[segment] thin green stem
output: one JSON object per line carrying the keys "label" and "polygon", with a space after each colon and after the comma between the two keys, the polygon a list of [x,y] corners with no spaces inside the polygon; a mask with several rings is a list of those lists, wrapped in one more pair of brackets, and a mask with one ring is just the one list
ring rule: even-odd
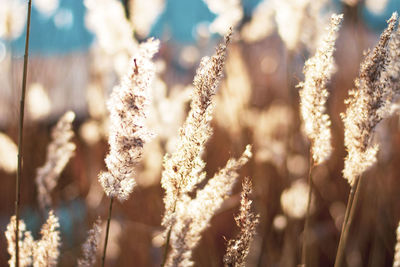
{"label": "thin green stem", "polygon": [[312,153],[310,153],[310,164],[308,178],[308,182],[309,188],[308,193],[307,208],[304,227],[303,235],[302,254],[302,258],[301,262],[303,266],[306,266],[306,259],[307,253],[308,241],[307,237],[309,236],[309,230],[310,212],[313,188],[312,173],[314,166],[314,162],[312,157]]}
{"label": "thin green stem", "polygon": [[112,214],[113,198],[112,196],[110,199],[110,202],[108,216],[106,230],[105,240],[104,245],[102,259],[102,265],[100,266],[104,267],[105,263],[106,253],[108,241],[110,225],[111,218]]}
{"label": "thin green stem", "polygon": [[347,205],[343,224],[336,257],[334,267],[338,267],[342,266],[343,260],[348,239],[348,236],[352,221],[353,221],[355,211],[359,198],[360,191],[360,187],[362,177],[358,177],[355,182],[351,189]]}
{"label": "thin green stem", "polygon": [[168,231],[167,236],[166,242],[164,250],[163,260],[161,266],[162,267],[164,267],[166,262],[169,248],[170,238],[171,236],[172,226],[171,226]]}
{"label": "thin green stem", "polygon": [[29,54],[29,39],[30,29],[31,7],[31,0],[28,1],[27,27],[26,32],[25,49],[23,71],[22,90],[21,94],[20,103],[19,126],[18,135],[18,157],[16,183],[16,188],[15,213],[16,219],[15,240],[15,251],[16,255],[15,262],[15,266],[19,267],[19,220],[20,216],[19,212],[20,204],[20,191],[22,176],[22,162],[23,128],[24,116],[25,98],[26,86],[27,74],[27,70]]}
{"label": "thin green stem", "polygon": [[[169,246],[170,240],[172,229],[172,224],[169,228],[167,235],[167,238],[164,251],[163,260],[161,266],[162,267],[164,267],[167,259],[167,257]],[[175,199],[173,211],[172,213],[175,213],[177,201],[177,199]]]}

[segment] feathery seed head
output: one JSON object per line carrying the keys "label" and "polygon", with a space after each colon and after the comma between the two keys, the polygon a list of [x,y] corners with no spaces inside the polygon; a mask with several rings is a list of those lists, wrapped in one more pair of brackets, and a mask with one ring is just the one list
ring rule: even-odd
{"label": "feathery seed head", "polygon": [[246,164],[251,156],[251,147],[249,144],[239,159],[229,159],[225,167],[219,171],[211,178],[203,189],[197,191],[196,197],[193,200],[187,193],[181,196],[180,201],[176,202],[176,207],[173,219],[170,219],[168,226],[172,226],[171,235],[171,245],[172,249],[167,260],[166,266],[194,266],[191,259],[192,251],[197,245],[201,238],[201,234],[208,226],[211,219],[215,213],[221,206],[227,195],[230,194],[238,176],[238,170],[245,164]]}
{"label": "feathery seed head", "polygon": [[52,210],[49,212],[49,216],[46,222],[41,229],[41,239],[35,242],[33,253],[33,267],[52,267],[57,265],[58,259],[60,253],[59,250],[60,242],[59,221]]}
{"label": "feathery seed head", "polygon": [[246,258],[249,252],[251,242],[255,234],[256,230],[259,220],[259,215],[254,214],[251,210],[251,205],[252,201],[248,198],[252,191],[252,184],[250,179],[247,176],[242,183],[243,190],[241,194],[241,200],[240,213],[234,217],[237,225],[240,229],[240,232],[236,238],[228,241],[226,254],[223,259],[225,266],[244,267]]}
{"label": "feathery seed head", "polygon": [[205,178],[205,173],[201,173],[205,166],[201,157],[205,144],[211,135],[212,131],[210,125],[212,118],[212,113],[214,108],[213,99],[222,76],[225,62],[227,45],[229,44],[232,32],[230,31],[225,38],[225,42],[219,45],[214,56],[203,58],[197,71],[194,80],[194,91],[192,95],[191,109],[182,128],[180,129],[179,138],[176,151],[171,155],[167,155],[164,160],[164,170],[162,174],[162,186],[166,191],[166,195],[164,199],[166,210],[164,217],[164,227],[174,209],[175,203],[182,193],[184,194],[193,190],[195,186]]}
{"label": "feathery seed head", "polygon": [[105,160],[108,171],[104,172],[99,175],[99,180],[104,189],[105,193],[110,197],[117,198],[121,201],[127,200],[135,185],[133,178],[134,172],[134,167],[139,161],[142,156],[144,144],[152,138],[152,133],[145,127],[145,121],[147,114],[147,108],[149,100],[149,88],[154,77],[155,73],[155,67],[151,59],[158,50],[159,42],[155,40],[151,39],[140,45],[138,53],[133,58],[128,72],[121,82],[120,86],[115,86],[107,105],[110,112],[110,132],[109,139],[110,151]]}
{"label": "feathery seed head", "polygon": [[[53,211],[50,211],[48,219],[41,229],[41,239],[37,241],[34,241],[30,232],[26,230],[26,224],[20,219],[19,226],[19,260],[20,266],[30,266],[33,262],[33,267],[52,267],[57,265],[59,253],[60,239],[59,225],[58,218],[54,215]],[[5,233],[8,244],[8,251],[11,256],[9,263],[10,266],[15,266],[15,241],[16,219],[13,215]]]}
{"label": "feathery seed head", "polygon": [[328,159],[332,151],[331,140],[330,121],[329,117],[326,113],[326,102],[329,95],[326,86],[334,70],[334,62],[333,55],[335,42],[340,23],[343,19],[343,15],[338,15],[334,14],[331,18],[331,23],[325,36],[319,46],[315,55],[306,61],[304,69],[305,81],[299,84],[300,89],[300,108],[303,121],[303,129],[305,133],[311,141],[311,150],[314,162],[317,165]]}
{"label": "feathery seed head", "polygon": [[101,222],[100,218],[98,218],[93,225],[93,226],[88,232],[88,236],[85,242],[82,246],[83,253],[83,257],[79,259],[77,263],[78,267],[89,267],[93,266],[96,262],[96,253],[100,242],[101,232]]}
{"label": "feathery seed head", "polygon": [[50,192],[56,187],[59,176],[67,164],[70,158],[72,157],[76,147],[74,143],[71,142],[71,138],[75,135],[72,129],[72,123],[76,115],[71,111],[67,111],[60,119],[57,124],[53,129],[51,134],[52,138],[52,142],[48,145],[47,150],[46,161],[44,165],[37,169],[37,174],[35,180],[38,192],[38,200],[39,204],[42,209],[51,205],[51,199]]}
{"label": "feathery seed head", "polygon": [[[21,267],[28,266],[32,265],[32,253],[34,242],[32,236],[30,232],[26,230],[26,226],[24,221],[20,220],[19,225],[19,255],[19,263]],[[16,216],[12,216],[10,222],[7,226],[7,231],[6,229],[5,235],[7,240],[8,248],[8,252],[11,256],[8,262],[10,267],[14,267],[16,262],[15,257],[16,257],[15,246],[16,236],[15,238],[16,226]]]}
{"label": "feathery seed head", "polygon": [[166,156],[164,163],[164,170],[162,174],[162,186],[166,192],[164,199],[166,209],[162,223],[166,230],[170,230],[170,243],[172,249],[168,256],[165,266],[193,266],[191,258],[192,251],[197,245],[201,237],[202,231],[208,226],[209,222],[216,211],[230,192],[238,176],[237,172],[251,157],[251,147],[247,146],[245,151],[239,159],[230,159],[224,168],[217,173],[208,182],[203,189],[197,190],[195,199],[190,198],[189,193],[194,191],[197,184],[205,179],[206,174],[203,170],[205,165],[201,158],[201,154],[207,141],[211,134],[210,122],[214,105],[212,101],[221,78],[226,56],[226,47],[229,42],[231,33],[225,37],[225,43],[219,45],[215,55],[210,58],[203,58],[194,80],[195,89],[192,98],[191,109],[181,130],[176,152]]}
{"label": "feathery seed head", "polygon": [[392,17],[388,20],[388,26],[383,32],[377,45],[372,51],[368,51],[364,60],[361,64],[359,77],[355,81],[355,89],[349,92],[349,97],[345,102],[347,106],[346,114],[340,114],[344,123],[345,133],[345,144],[348,154],[345,159],[345,163],[343,175],[352,186],[357,178],[365,171],[376,162],[376,155],[379,148],[377,144],[372,144],[372,137],[374,129],[378,123],[389,115],[395,95],[399,93],[397,89],[399,75],[396,71],[399,67],[400,62],[399,41],[400,35],[399,30],[395,31],[396,24],[398,19],[397,13],[393,13]]}

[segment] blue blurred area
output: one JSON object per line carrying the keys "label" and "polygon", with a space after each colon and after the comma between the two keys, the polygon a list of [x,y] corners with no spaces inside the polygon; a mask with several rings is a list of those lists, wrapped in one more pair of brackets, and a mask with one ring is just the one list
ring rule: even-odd
{"label": "blue blurred area", "polygon": [[[93,35],[85,28],[84,21],[85,8],[82,0],[61,0],[58,8],[52,15],[48,16],[42,14],[32,5],[30,40],[30,53],[44,55],[63,54],[78,51],[87,50],[93,39]],[[13,47],[15,52],[20,55],[24,52],[25,38],[25,31],[19,38],[13,41]]]}
{"label": "blue blurred area", "polygon": [[[78,51],[86,51],[95,37],[85,28],[84,21],[84,15],[86,11],[82,1],[72,0],[62,0],[57,10],[50,17],[39,13],[33,5],[32,12],[30,52],[33,54],[47,55],[62,54]],[[196,26],[200,23],[208,24],[213,21],[216,16],[209,10],[203,0],[166,0],[165,9],[156,20],[151,30],[150,35],[158,38],[170,40],[178,43],[185,44],[196,42]],[[366,24],[372,29],[378,33],[382,31],[386,26],[386,21],[394,11],[400,10],[400,1],[396,0],[388,0],[387,6],[383,13],[378,15],[373,13],[363,6],[361,14]],[[249,17],[261,0],[242,0],[245,17]],[[23,34],[18,39],[13,42],[14,49],[19,55],[23,54],[25,34]],[[342,4],[340,0],[332,0],[337,8],[340,10]]]}
{"label": "blue blurred area", "polygon": [[261,0],[245,0],[241,2],[243,3],[242,4],[245,17],[246,16],[251,16],[251,15],[253,11],[257,6],[259,4],[263,1]]}
{"label": "blue blurred area", "polygon": [[[74,200],[69,202],[65,202],[60,205],[55,211],[55,215],[59,218],[60,228],[62,235],[63,245],[70,246],[74,245],[74,240],[73,238],[77,235],[73,234],[81,231],[82,226],[85,225],[87,211],[86,206],[83,200],[79,199]],[[47,214],[44,214],[45,217],[41,218],[38,212],[31,207],[27,206],[21,212],[21,219],[26,223],[27,230],[31,231],[32,235],[36,240],[41,238],[40,234],[40,230],[43,224],[47,219]]]}
{"label": "blue blurred area", "polygon": [[372,12],[369,10],[364,6],[362,10],[362,15],[365,22],[368,26],[370,28],[376,32],[381,32],[387,25],[386,21],[390,18],[393,12],[399,12],[400,10],[400,1],[396,0],[388,0],[387,4],[385,8],[381,14],[376,14]]}
{"label": "blue blurred area", "polygon": [[[212,22],[215,19],[216,15],[211,12],[203,0],[167,0],[165,8],[162,14],[158,18],[152,28],[150,35],[159,38],[165,37],[165,34],[175,42],[184,43],[191,43],[196,42],[197,37],[196,34],[196,26],[201,23],[208,24]],[[243,1],[244,13],[250,16],[253,10],[262,0],[248,0]]]}
{"label": "blue blurred area", "polygon": [[152,28],[150,35],[159,38],[164,37],[166,33],[174,42],[189,43],[196,41],[195,31],[198,23],[210,23],[216,16],[210,12],[205,3],[201,0],[190,1],[186,0],[173,0],[171,1],[167,1],[164,11],[158,18]]}

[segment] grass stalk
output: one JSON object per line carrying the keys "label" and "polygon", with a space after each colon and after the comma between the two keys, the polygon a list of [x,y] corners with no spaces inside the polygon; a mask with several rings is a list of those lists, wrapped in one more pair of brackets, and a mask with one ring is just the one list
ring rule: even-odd
{"label": "grass stalk", "polygon": [[15,214],[16,218],[15,243],[15,255],[16,253],[15,262],[15,266],[19,267],[19,222],[20,216],[19,212],[20,206],[20,191],[22,176],[22,168],[23,134],[24,111],[25,105],[25,94],[26,90],[27,70],[29,54],[29,39],[30,29],[31,7],[31,0],[29,0],[28,4],[26,33],[24,58],[23,71],[22,88],[20,100],[19,128],[18,131],[18,149],[17,166],[16,187]]}
{"label": "grass stalk", "polygon": [[[164,267],[166,262],[168,253],[170,240],[172,229],[172,224],[169,228],[167,235],[167,237],[164,250],[163,260],[161,266],[162,267]],[[173,211],[174,214],[176,209],[177,200],[175,200]]]}
{"label": "grass stalk", "polygon": [[301,260],[302,266],[306,266],[306,259],[307,253],[308,241],[307,237],[309,236],[308,232],[309,232],[310,211],[311,207],[312,193],[313,189],[312,172],[314,168],[314,163],[313,158],[311,152],[310,154],[310,160],[308,178],[308,182],[309,188],[308,193],[307,208],[304,227],[303,236],[303,242],[302,247]]}
{"label": "grass stalk", "polygon": [[353,221],[355,211],[359,198],[360,191],[361,177],[359,177],[354,184],[351,189],[347,205],[343,224],[336,257],[334,267],[338,267],[342,266],[343,260],[348,239],[348,236],[352,221]]}
{"label": "grass stalk", "polygon": [[164,250],[163,260],[161,266],[162,267],[166,266],[165,265],[168,253],[170,240],[172,228],[172,226],[171,226],[168,231],[167,236],[166,242]]}
{"label": "grass stalk", "polygon": [[110,225],[112,213],[113,201],[113,197],[111,197],[110,200],[110,202],[108,216],[106,230],[105,240],[104,245],[102,258],[102,262],[101,266],[104,267],[105,263],[106,253],[108,241]]}

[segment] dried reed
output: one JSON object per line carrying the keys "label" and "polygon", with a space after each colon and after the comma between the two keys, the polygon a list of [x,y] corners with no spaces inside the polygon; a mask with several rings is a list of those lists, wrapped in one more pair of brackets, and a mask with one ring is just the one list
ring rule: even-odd
{"label": "dried reed", "polygon": [[251,206],[252,202],[249,197],[252,191],[252,184],[250,178],[245,177],[242,186],[240,213],[235,216],[235,221],[237,225],[240,229],[240,232],[235,239],[228,240],[226,253],[223,259],[225,266],[230,267],[245,267],[245,261],[249,251],[251,243],[256,232],[256,228],[258,224],[259,220],[259,215],[254,214],[251,210]]}
{"label": "dried reed", "polygon": [[398,19],[397,13],[393,13],[392,17],[388,20],[388,26],[382,34],[378,43],[372,51],[368,51],[363,62],[361,63],[359,76],[355,81],[355,89],[349,92],[350,97],[345,102],[348,106],[345,114],[341,114],[345,129],[345,144],[348,154],[345,159],[345,164],[343,172],[343,176],[347,179],[351,187],[341,234],[335,261],[335,267],[342,266],[342,261],[344,256],[350,228],[359,198],[361,182],[362,180],[361,175],[376,162],[376,155],[378,151],[378,145],[372,143],[372,138],[376,125],[383,119],[389,116],[392,110],[392,106],[395,96],[399,93],[398,89],[400,54],[399,48],[400,40],[400,33],[399,29],[395,30]]}
{"label": "dried reed", "polygon": [[39,207],[43,210],[51,205],[51,199],[50,192],[56,187],[59,176],[72,156],[76,146],[70,140],[73,136],[72,123],[76,115],[71,111],[67,111],[60,119],[52,131],[52,142],[48,145],[47,150],[46,162],[43,166],[37,169],[37,174],[35,180],[37,186]]}
{"label": "dried reed", "polygon": [[194,79],[194,83],[195,89],[192,96],[191,109],[182,128],[180,129],[180,133],[176,151],[171,155],[166,155],[164,165],[164,170],[162,174],[161,184],[165,191],[164,204],[165,202],[165,211],[162,224],[165,228],[167,237],[164,254],[163,265],[165,264],[173,225],[176,218],[175,213],[177,205],[187,193],[193,191],[196,185],[204,179],[206,174],[202,172],[206,164],[201,160],[201,154],[204,149],[205,144],[212,132],[210,124],[214,107],[212,99],[215,94],[221,78],[225,62],[227,45],[230,41],[231,36],[231,32],[226,35],[224,43],[219,45],[216,50],[216,54],[212,57],[204,57],[201,62]]}
{"label": "dried reed", "polygon": [[82,246],[83,255],[77,262],[78,267],[89,267],[93,266],[96,262],[96,253],[98,249],[100,241],[101,233],[101,222],[100,218],[98,218],[93,225],[93,226],[88,232],[88,236],[85,242]]}
{"label": "dried reed", "polygon": [[311,142],[310,151],[310,162],[308,180],[309,186],[307,210],[305,221],[303,236],[302,255],[302,264],[306,265],[307,249],[308,244],[307,242],[312,192],[313,188],[312,173],[314,166],[321,164],[329,158],[332,152],[331,139],[331,133],[330,126],[331,122],[328,114],[326,114],[326,102],[329,94],[326,88],[328,82],[334,70],[334,60],[333,55],[335,42],[337,38],[337,33],[344,15],[339,15],[333,14],[331,18],[331,23],[314,56],[306,61],[304,69],[305,81],[299,84],[300,89],[300,109],[303,122],[303,130]]}
{"label": "dried reed", "polygon": [[[57,265],[58,257],[60,253],[59,251],[60,241],[60,232],[58,231],[59,225],[58,218],[54,215],[53,211],[50,211],[46,222],[41,229],[41,240],[34,241],[30,232],[26,230],[25,223],[21,220],[19,223],[21,227],[19,229],[19,236],[18,240],[21,250],[19,263],[23,266],[29,266],[33,263],[33,267],[52,267]],[[16,216],[12,216],[10,222],[7,227],[5,234],[8,244],[8,251],[11,256],[9,263],[10,266],[15,266],[16,261],[15,260],[16,256],[15,243],[17,240],[15,235],[16,221]]]}
{"label": "dried reed", "polygon": [[24,62],[23,71],[22,88],[20,102],[19,126],[18,135],[18,161],[17,166],[16,187],[16,191],[15,212],[16,220],[15,235],[16,239],[15,246],[15,252],[16,256],[15,259],[15,263],[16,267],[19,267],[19,221],[20,213],[19,215],[20,201],[20,189],[22,177],[22,162],[23,134],[24,118],[25,98],[26,86],[27,74],[27,70],[29,54],[29,44],[30,24],[31,12],[32,0],[28,0],[27,20],[25,46]]}
{"label": "dried reed", "polygon": [[151,39],[140,45],[138,52],[131,61],[131,65],[126,75],[119,86],[115,86],[108,102],[108,108],[110,112],[110,134],[109,139],[110,151],[105,160],[108,171],[100,173],[99,180],[106,194],[110,199],[105,242],[104,247],[102,261],[102,266],[104,266],[113,201],[115,197],[121,202],[127,200],[135,185],[135,182],[133,178],[135,165],[138,163],[142,156],[144,144],[153,136],[145,126],[145,121],[147,114],[146,108],[149,101],[148,91],[154,76],[154,65],[151,60],[153,56],[158,50],[159,42],[155,40]]}

